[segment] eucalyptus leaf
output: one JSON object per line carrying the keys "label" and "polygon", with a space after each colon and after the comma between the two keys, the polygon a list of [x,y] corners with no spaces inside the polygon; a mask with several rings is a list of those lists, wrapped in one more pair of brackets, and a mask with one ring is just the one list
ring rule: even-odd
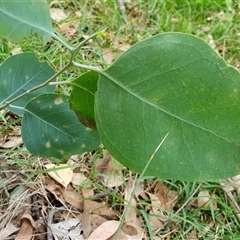
{"label": "eucalyptus leaf", "polygon": [[0,37],[5,38],[13,42],[18,42],[23,41],[24,38],[36,33],[43,38],[45,44],[49,38],[54,35],[54,31],[52,28],[51,19],[48,4],[46,0],[27,0],[23,1],[9,0],[6,1],[0,1],[0,20],[1,24],[0,33]]}
{"label": "eucalyptus leaf", "polygon": [[[34,53],[22,53],[9,57],[0,67],[0,106],[20,95],[21,94],[25,93],[32,88],[37,86],[43,83],[47,80],[54,75],[54,70],[49,66],[47,62],[40,62],[37,58]],[[47,85],[45,86],[25,95],[19,99],[13,102],[13,105],[20,107],[24,107],[29,100],[38,95],[45,92],[54,92],[56,87]],[[16,114],[23,115],[24,111],[21,109],[10,107],[11,111],[15,112]]]}
{"label": "eucalyptus leaf", "polygon": [[80,124],[75,113],[70,108],[66,96],[62,94],[56,94],[46,93],[38,96],[29,101],[25,108],[25,112],[22,123],[22,136],[24,144],[30,153],[47,157],[65,158],[74,154],[78,154],[95,149],[100,145],[100,143],[97,132]]}
{"label": "eucalyptus leaf", "polygon": [[[145,174],[156,176],[165,179],[196,180],[216,180],[235,175],[240,172],[240,74],[235,68],[228,66],[224,60],[207,44],[203,40],[191,35],[180,33],[165,33],[153,37],[137,44],[124,53],[107,69],[100,76],[95,102],[95,117],[100,138],[104,145],[116,159],[134,171],[142,172],[154,152],[154,156]],[[159,144],[167,134],[167,137],[160,148],[156,151]]]}

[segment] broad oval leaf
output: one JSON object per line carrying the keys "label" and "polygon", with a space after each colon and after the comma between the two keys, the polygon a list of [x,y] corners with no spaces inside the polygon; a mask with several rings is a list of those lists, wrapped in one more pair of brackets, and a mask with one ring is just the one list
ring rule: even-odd
{"label": "broad oval leaf", "polygon": [[[0,106],[13,99],[21,94],[25,93],[32,88],[37,86],[43,83],[47,80],[54,75],[54,70],[49,66],[47,62],[40,62],[37,58],[34,53],[22,53],[9,57],[0,67]],[[19,107],[24,107],[29,100],[38,95],[45,92],[54,92],[56,87],[47,85],[37,90],[25,95],[12,104]],[[19,115],[23,115],[24,111],[20,109],[14,108],[9,108],[14,112]]]}
{"label": "broad oval leaf", "polygon": [[99,74],[93,71],[90,71],[83,74],[79,77],[71,82],[72,89],[71,93],[69,97],[69,101],[71,104],[71,109],[75,111],[81,123],[88,127],[95,129],[96,127],[94,113],[94,104],[95,94],[97,90],[98,75]]}
{"label": "broad oval leaf", "polygon": [[26,147],[32,154],[50,157],[63,158],[75,154],[81,153],[92,150],[97,148],[100,144],[97,132],[86,127],[80,124],[75,113],[70,109],[67,97],[62,94],[56,94],[46,93],[38,96],[29,101],[25,108],[22,124],[22,135],[23,141]]}
{"label": "broad oval leaf", "polygon": [[215,180],[231,176],[240,172],[240,76],[238,71],[232,67],[226,65],[225,61],[207,44],[202,40],[191,35],[179,33],[165,33],[153,37],[137,44],[127,51],[100,76],[98,90],[95,101],[95,115],[100,138],[105,146],[115,158],[134,171],[141,172],[163,138],[168,134],[166,139],[156,153],[146,172],[147,175],[152,175],[167,179],[194,180]]}
{"label": "broad oval leaf", "polygon": [[18,42],[23,41],[24,38],[36,33],[43,38],[45,44],[49,38],[55,34],[52,28],[51,19],[48,5],[46,0],[27,0],[23,1],[9,0],[6,1],[0,1],[0,20],[1,24],[0,33],[0,37],[5,38],[13,42]]}

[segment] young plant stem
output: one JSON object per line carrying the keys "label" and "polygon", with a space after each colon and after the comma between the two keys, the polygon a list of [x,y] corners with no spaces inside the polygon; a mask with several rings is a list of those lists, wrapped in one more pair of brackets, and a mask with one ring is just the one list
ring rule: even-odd
{"label": "young plant stem", "polygon": [[74,50],[74,48],[69,45],[64,41],[55,33],[52,35],[53,38],[58,41],[71,52],[75,51]]}
{"label": "young plant stem", "polygon": [[6,101],[1,107],[0,105],[0,110],[3,109],[15,101],[28,94],[32,92],[49,84],[50,85],[70,84],[70,82],[69,81],[61,82],[60,83],[56,82],[50,83],[50,82],[62,73],[71,66],[74,66],[89,70],[95,71],[99,73],[100,73],[103,71],[99,68],[98,68],[77,63],[73,61],[77,53],[81,47],[81,46],[94,37],[99,33],[97,32],[95,33],[84,40],[75,48],[72,47],[62,40],[58,35],[54,33],[54,34],[51,36],[57,40],[65,47],[70,51],[71,55],[70,59],[68,64],[67,64],[61,69],[51,77],[43,83],[30,89],[25,92],[14,98],[9,101]]}
{"label": "young plant stem", "polygon": [[51,82],[47,85],[55,86],[58,85],[62,85],[67,84],[68,85],[69,84],[70,86],[71,82],[72,81],[63,81],[59,82]]}
{"label": "young plant stem", "polygon": [[100,74],[104,75],[103,72],[103,70],[99,68],[91,66],[78,63],[73,61],[73,63],[72,61],[73,66],[85,69],[94,71]]}

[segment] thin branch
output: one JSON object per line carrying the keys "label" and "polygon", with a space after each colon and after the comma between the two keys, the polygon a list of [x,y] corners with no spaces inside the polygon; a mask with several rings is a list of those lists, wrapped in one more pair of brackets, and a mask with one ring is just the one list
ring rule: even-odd
{"label": "thin branch", "polygon": [[54,86],[59,85],[65,85],[63,84],[69,85],[73,85],[72,82],[73,81],[61,81],[59,82],[50,82],[48,85]]}
{"label": "thin branch", "polygon": [[70,51],[71,55],[70,59],[68,64],[67,64],[60,70],[51,77],[48,80],[41,84],[30,89],[25,92],[14,98],[9,101],[6,101],[1,107],[0,105],[0,110],[3,109],[15,101],[19,99],[25,95],[30,93],[49,84],[50,85],[55,85],[70,84],[70,81],[60,82],[59,83],[55,82],[50,83],[50,82],[71,66],[74,66],[89,70],[96,71],[94,72],[102,73],[103,71],[99,68],[94,67],[85,65],[83,64],[77,63],[73,61],[77,53],[83,44],[84,44],[92,38],[96,36],[99,33],[97,32],[95,33],[84,40],[75,48],[72,47],[62,40],[56,33],[52,34],[52,37],[56,39],[58,41],[65,47]]}
{"label": "thin branch", "polygon": [[74,48],[69,45],[64,41],[55,33],[52,35],[53,38],[58,41],[71,52],[75,51],[74,50]]}
{"label": "thin branch", "polygon": [[73,61],[72,64],[73,66],[85,69],[94,71],[100,74],[104,73],[102,72],[104,71],[100,68],[95,67],[88,65],[81,64]]}
{"label": "thin branch", "polygon": [[25,108],[22,107],[10,104],[8,105],[12,108],[20,109],[23,110]]}

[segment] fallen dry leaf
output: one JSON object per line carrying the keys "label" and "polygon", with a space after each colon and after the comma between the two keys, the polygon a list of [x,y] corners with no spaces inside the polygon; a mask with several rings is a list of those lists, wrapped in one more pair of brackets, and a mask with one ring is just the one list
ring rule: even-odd
{"label": "fallen dry leaf", "polygon": [[217,208],[217,203],[215,199],[214,200],[214,195],[210,195],[210,193],[206,190],[202,190],[204,191],[200,191],[198,195],[197,206],[203,208],[201,209],[210,210],[212,206],[215,211]]}
{"label": "fallen dry leaf", "polygon": [[21,53],[22,51],[21,47],[18,47],[14,48],[11,52],[12,55],[15,55]]}
{"label": "fallen dry leaf", "polygon": [[85,237],[85,238],[89,238],[88,237],[92,231],[92,223],[91,225],[92,219],[91,220],[92,215],[92,213],[91,215],[88,211],[84,211],[81,218],[82,221],[83,233]]}
{"label": "fallen dry leaf", "polygon": [[66,164],[61,164],[57,166],[58,165],[52,164],[48,164],[44,165],[44,167],[49,170],[52,170],[48,172],[48,175],[56,181],[66,188],[67,186],[71,181],[73,176],[73,172],[72,168],[68,167],[70,166]]}
{"label": "fallen dry leaf", "polygon": [[114,240],[118,239],[123,240],[127,240],[128,238],[127,239],[128,234],[127,236],[121,229],[119,230],[113,235],[106,240]]}
{"label": "fallen dry leaf", "polygon": [[119,221],[112,220],[110,221],[105,222],[102,224],[96,229],[92,232],[88,238],[88,240],[95,240],[101,238],[101,240],[106,240],[112,236],[116,232],[119,227],[120,223]]}
{"label": "fallen dry leaf", "polygon": [[112,161],[111,163],[112,158],[108,151],[107,150],[103,150],[103,158],[100,158],[96,159],[95,164],[96,168],[96,172],[100,173],[105,174],[112,171]]}
{"label": "fallen dry leaf", "polygon": [[64,9],[56,8],[51,8],[50,11],[51,19],[57,22],[59,22],[67,18],[67,16],[63,10]]}
{"label": "fallen dry leaf", "polygon": [[130,223],[134,223],[139,226],[140,224],[137,217],[136,204],[136,200],[133,198],[131,202],[132,203],[129,203],[128,202],[129,206],[125,214],[125,222]]}
{"label": "fallen dry leaf", "polygon": [[140,199],[147,201],[147,202],[151,201],[151,205],[147,207],[150,208],[148,216],[150,224],[150,225],[152,228],[152,230],[158,229],[162,229],[164,227],[163,222],[164,221],[166,221],[166,217],[163,213],[161,208],[161,204],[159,199],[153,194],[145,192],[141,192],[143,193],[139,194]]}
{"label": "fallen dry leaf", "polygon": [[152,211],[155,216],[156,217],[161,221],[167,221],[167,218],[164,213],[163,210],[160,200],[153,194],[149,193],[146,194],[149,196],[149,197],[151,201],[151,205]]}
{"label": "fallen dry leaf", "polygon": [[117,170],[116,168],[122,166],[114,160],[107,150],[104,150],[103,153],[103,158],[99,158],[97,159],[95,164],[96,166],[96,172],[101,174],[102,184],[107,187],[111,188],[113,187],[117,187],[123,184],[124,179],[123,178]]}
{"label": "fallen dry leaf", "polygon": [[117,57],[117,53],[112,51],[114,50],[110,48],[106,48],[102,50],[102,54],[103,58],[107,64],[111,64],[116,58]]}
{"label": "fallen dry leaf", "polygon": [[22,185],[18,187],[11,196],[9,202],[10,204],[14,204],[18,202],[18,199],[22,199],[20,198],[23,197],[24,193],[28,192],[27,191],[27,186],[23,185]]}
{"label": "fallen dry leaf", "polygon": [[73,39],[77,34],[77,26],[73,26],[75,25],[71,22],[66,23],[60,24],[59,23],[57,30],[59,32],[66,36],[69,39]]}
{"label": "fallen dry leaf", "polygon": [[87,178],[84,174],[80,173],[77,173],[73,172],[73,176],[71,180],[71,183],[78,186],[79,185],[81,185],[85,180],[86,182]]}
{"label": "fallen dry leaf", "polygon": [[240,196],[240,175],[237,175],[231,178],[233,184],[232,187],[234,184],[234,190],[235,188],[238,193]]}
{"label": "fallen dry leaf", "polygon": [[34,220],[30,214],[26,213],[22,215],[24,216],[21,217],[21,220],[28,219],[31,224],[33,227],[33,228],[37,228],[36,227]]}
{"label": "fallen dry leaf", "polygon": [[111,174],[110,175],[106,175],[102,178],[104,178],[103,183],[103,185],[109,188],[118,187],[122,185],[123,184],[123,180],[124,180],[122,176],[117,172],[111,172]]}
{"label": "fallen dry leaf", "polygon": [[16,238],[14,239],[17,240],[31,240],[32,238],[33,231],[33,227],[31,221],[27,218],[22,218],[20,231],[18,233]]}
{"label": "fallen dry leaf", "polygon": [[[121,42],[117,39],[114,39],[111,47],[102,49],[102,54],[103,58],[107,64],[111,64],[121,53],[127,51],[131,46],[131,45],[123,43],[119,43]],[[112,36],[109,38],[111,39],[114,37]]]}
{"label": "fallen dry leaf", "polygon": [[88,211],[86,212],[97,214],[108,218],[109,219],[114,218],[116,216],[116,212],[111,209],[107,206],[106,207],[106,203],[102,202],[98,202],[89,200],[85,200],[84,203],[84,211]]}
{"label": "fallen dry leaf", "polygon": [[129,224],[124,223],[122,227],[122,229],[124,232],[125,233],[128,235],[134,236],[132,235],[137,235],[138,231],[137,232],[136,228]]}
{"label": "fallen dry leaf", "polygon": [[130,224],[126,224],[124,223],[122,227],[122,231],[126,234],[125,236],[126,240],[136,239],[140,240],[142,239],[146,239],[144,232],[144,230],[138,226],[136,226],[136,225],[132,223]]}
{"label": "fallen dry leaf", "polygon": [[4,139],[0,139],[0,147],[3,148],[7,148],[5,149],[11,148],[15,148],[19,146],[19,145],[23,143],[22,138],[20,135],[16,134],[10,134]]}
{"label": "fallen dry leaf", "polygon": [[136,205],[137,205],[136,201],[133,196],[131,199],[131,195],[133,190],[133,185],[132,181],[129,180],[127,183],[127,187],[126,185],[124,194],[125,206],[126,210],[125,217],[125,222],[128,223],[135,223],[137,225],[141,225],[141,223],[139,223],[139,219],[137,217],[137,213],[136,209],[137,209]]}
{"label": "fallen dry leaf", "polygon": [[52,224],[49,224],[49,226],[55,239],[78,240],[83,240],[84,238],[82,232],[82,228],[80,219],[74,218]]}
{"label": "fallen dry leaf", "polygon": [[212,229],[210,228],[213,228],[215,224],[212,220],[211,222],[207,224],[201,232],[199,232],[198,236],[200,239],[204,239],[206,234]]}
{"label": "fallen dry leaf", "polygon": [[154,191],[156,192],[155,195],[160,201],[162,210],[171,211],[176,203],[177,201],[177,192],[172,190],[168,190],[167,184],[163,183]]}
{"label": "fallen dry leaf", "polygon": [[173,18],[175,17],[171,18],[171,22],[174,23],[179,23],[179,19],[177,18]]}
{"label": "fallen dry leaf", "polygon": [[91,219],[92,231],[93,231],[102,224],[107,221],[108,221],[107,219],[99,215],[95,214],[91,214]]}
{"label": "fallen dry leaf", "polygon": [[5,239],[12,234],[19,230],[21,228],[14,227],[16,226],[12,223],[8,223],[5,228],[3,228],[0,232],[0,239]]}
{"label": "fallen dry leaf", "polygon": [[70,204],[74,207],[77,208],[77,209],[82,211],[83,209],[83,203],[82,196],[77,192],[72,188],[74,187],[68,186],[68,188],[64,191],[63,191],[62,195],[65,201]]}
{"label": "fallen dry leaf", "polygon": [[123,52],[127,51],[127,50],[132,46],[128,44],[125,44],[121,45],[117,48]]}
{"label": "fallen dry leaf", "polygon": [[229,201],[231,205],[234,209],[236,213],[236,215],[239,221],[240,221],[240,216],[239,211],[240,213],[240,207],[233,194],[232,195],[232,191],[236,190],[239,195],[240,193],[240,175],[237,175],[231,178],[227,178],[225,182],[225,180],[221,182],[221,185],[223,189],[226,193],[228,197]]}
{"label": "fallen dry leaf", "polygon": [[152,210],[150,210],[148,218],[149,218],[149,222],[152,230],[153,231],[157,229],[163,229],[164,226],[162,222],[159,218],[160,217],[156,217]]}
{"label": "fallen dry leaf", "polygon": [[62,186],[57,183],[57,182],[50,178],[46,178],[45,183],[45,188],[51,193],[52,193],[57,200],[63,204],[61,205],[65,205],[66,203],[65,199],[63,198],[63,194],[64,190]]}
{"label": "fallen dry leaf", "polygon": [[88,188],[82,189],[83,198],[92,198],[90,197],[94,195],[94,190],[91,186],[91,188]]}
{"label": "fallen dry leaf", "polygon": [[109,219],[110,219],[116,216],[116,214],[114,211],[107,207],[105,203],[103,202],[97,202],[89,200],[85,200],[84,203],[84,210],[82,216],[82,223],[84,235],[86,237],[88,237],[92,231],[93,231],[101,224],[106,221],[107,221],[103,216]]}
{"label": "fallen dry leaf", "polygon": [[187,236],[187,240],[198,240],[199,239],[197,235],[196,229],[195,228],[191,230],[191,231]]}
{"label": "fallen dry leaf", "polygon": [[75,15],[78,17],[82,17],[83,13],[82,15],[82,11],[75,11]]}

